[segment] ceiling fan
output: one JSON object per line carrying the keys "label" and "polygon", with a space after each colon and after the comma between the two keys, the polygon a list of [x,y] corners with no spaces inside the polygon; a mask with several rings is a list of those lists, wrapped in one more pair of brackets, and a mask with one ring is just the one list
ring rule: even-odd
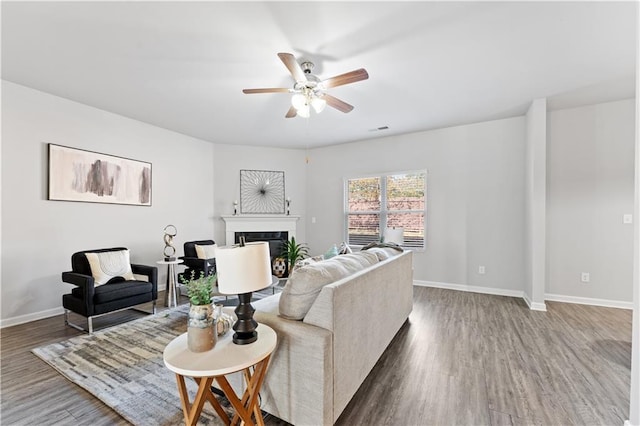
{"label": "ceiling fan", "polygon": [[285,117],[290,118],[297,116],[309,118],[311,107],[318,114],[328,105],[342,112],[347,113],[353,110],[353,106],[327,93],[327,89],[368,79],[368,72],[362,68],[323,80],[311,73],[315,65],[309,61],[304,61],[299,64],[294,55],[287,53],[277,53],[279,57],[287,68],[295,81],[293,88],[270,88],[244,89],[243,93],[247,94],[266,93],[293,93],[291,106]]}

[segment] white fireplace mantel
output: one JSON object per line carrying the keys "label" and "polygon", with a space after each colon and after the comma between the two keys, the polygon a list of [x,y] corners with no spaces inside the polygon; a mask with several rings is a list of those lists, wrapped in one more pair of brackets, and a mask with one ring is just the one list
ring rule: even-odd
{"label": "white fireplace mantel", "polygon": [[301,216],[293,215],[246,215],[222,215],[221,217],[225,222],[225,245],[231,245],[235,243],[235,232],[261,232],[284,231],[288,232],[289,238],[296,237],[296,225]]}

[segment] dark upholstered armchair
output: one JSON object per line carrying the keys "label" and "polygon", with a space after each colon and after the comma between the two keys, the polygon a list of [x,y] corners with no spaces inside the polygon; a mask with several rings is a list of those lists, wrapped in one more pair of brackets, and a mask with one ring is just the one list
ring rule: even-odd
{"label": "dark upholstered armchair", "polygon": [[[216,274],[216,268],[215,257],[206,258],[206,253],[210,250],[203,250],[203,248],[212,248],[216,243],[212,240],[200,240],[198,241],[189,241],[184,243],[184,256],[180,257],[187,269],[179,275],[185,279],[190,279],[192,271],[196,278],[200,276],[201,272],[206,276]],[[198,248],[201,253],[198,256]],[[182,283],[182,278],[178,280]]]}
{"label": "dark upholstered armchair", "polygon": [[[156,313],[157,285],[157,268],[153,266],[130,264],[129,259],[129,251],[122,247],[81,251],[73,254],[71,258],[72,271],[62,272],[62,281],[75,285],[70,294],[64,294],[62,298],[65,316],[65,324],[82,331],[93,333],[92,318],[123,309],[131,308],[142,303],[153,302],[152,314]],[[69,310],[87,318],[88,330],[69,322]],[[146,276],[147,281],[141,280],[133,274]]]}

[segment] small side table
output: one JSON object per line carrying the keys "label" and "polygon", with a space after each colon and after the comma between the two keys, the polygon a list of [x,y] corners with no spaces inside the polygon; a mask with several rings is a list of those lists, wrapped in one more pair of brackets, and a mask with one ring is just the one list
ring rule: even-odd
{"label": "small side table", "polygon": [[156,262],[157,264],[164,265],[168,266],[166,286],[165,289],[164,306],[169,307],[177,307],[177,292],[176,288],[177,276],[175,268],[175,265],[182,263],[184,260],[179,259],[171,261],[161,260]]}
{"label": "small side table", "polygon": [[[263,323],[257,326],[258,340],[248,345],[235,345],[232,340],[233,333],[229,332],[220,338],[212,350],[200,353],[190,352],[187,346],[187,333],[182,334],[169,343],[165,349],[163,355],[165,366],[175,373],[185,421],[187,426],[196,425],[203,408],[205,401],[209,401],[225,424],[236,424],[240,421],[248,425],[265,425],[258,403],[258,397],[268,366],[271,355],[276,346],[277,336],[273,329]],[[212,393],[211,387],[215,379],[236,412],[231,420]],[[243,370],[246,385],[246,389],[242,397],[238,397],[225,376]],[[198,385],[198,390],[193,403],[189,403],[189,398],[184,379],[185,376],[193,377]],[[256,423],[251,419],[255,416]]]}

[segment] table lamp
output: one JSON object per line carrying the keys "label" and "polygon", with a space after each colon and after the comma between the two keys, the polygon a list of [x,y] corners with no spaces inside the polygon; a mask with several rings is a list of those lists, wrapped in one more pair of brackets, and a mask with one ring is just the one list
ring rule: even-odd
{"label": "table lamp", "polygon": [[404,244],[404,227],[393,227],[391,228],[386,228],[384,242],[387,243],[394,243],[400,246]]}
{"label": "table lamp", "polygon": [[257,340],[257,323],[253,318],[254,309],[250,303],[252,292],[260,290],[271,285],[272,279],[271,264],[269,246],[267,242],[259,242],[245,243],[241,241],[240,245],[221,247],[216,250],[216,269],[219,292],[223,294],[238,294],[239,303],[235,311],[237,319],[233,327],[234,331],[233,342],[240,345],[252,343]]}

